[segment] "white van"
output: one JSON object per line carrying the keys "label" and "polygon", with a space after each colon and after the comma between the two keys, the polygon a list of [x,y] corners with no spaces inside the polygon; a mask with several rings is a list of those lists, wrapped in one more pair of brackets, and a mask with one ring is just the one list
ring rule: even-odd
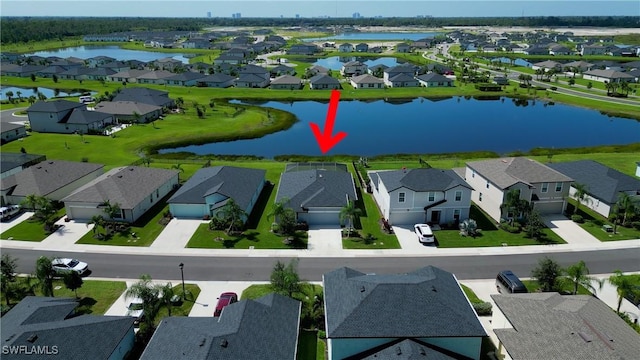
{"label": "white van", "polygon": [[0,209],[0,220],[3,221],[11,219],[21,211],[21,207],[18,205],[8,205],[10,206],[2,207]]}
{"label": "white van", "polygon": [[86,103],[90,103],[95,102],[95,100],[92,96],[88,95],[90,96],[80,96],[79,98],[79,102],[86,104]]}

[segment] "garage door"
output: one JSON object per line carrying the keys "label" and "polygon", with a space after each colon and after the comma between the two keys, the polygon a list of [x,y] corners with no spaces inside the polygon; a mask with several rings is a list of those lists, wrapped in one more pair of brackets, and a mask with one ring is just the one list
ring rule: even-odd
{"label": "garage door", "polygon": [[418,223],[423,223],[425,220],[425,215],[424,211],[413,212],[403,211],[397,212],[391,212],[389,222],[393,225],[412,225]]}
{"label": "garage door", "polygon": [[536,202],[534,206],[535,209],[541,214],[561,214],[563,209],[563,202]]}
{"label": "garage door", "polygon": [[339,226],[340,224],[339,217],[338,213],[326,213],[301,213],[298,215],[298,219],[306,222],[310,225],[334,225]]}
{"label": "garage door", "polygon": [[86,221],[90,220],[93,216],[98,215],[103,216],[106,220],[107,216],[103,210],[104,209],[93,207],[83,207],[71,206],[66,208],[67,216],[71,219],[78,221]]}

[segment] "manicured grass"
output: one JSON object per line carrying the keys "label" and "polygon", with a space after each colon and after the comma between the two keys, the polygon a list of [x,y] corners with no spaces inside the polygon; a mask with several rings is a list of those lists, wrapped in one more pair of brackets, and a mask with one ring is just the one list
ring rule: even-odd
{"label": "manicured grass", "polygon": [[434,232],[439,248],[479,247],[502,246],[515,246],[530,245],[553,244],[564,244],[566,242],[548,228],[543,229],[544,237],[543,241],[539,241],[534,239],[526,238],[524,232],[513,234],[496,227],[486,214],[485,214],[473,203],[470,209],[470,218],[476,220],[478,226],[482,231],[480,235],[474,238],[461,236],[458,230],[439,230]]}
{"label": "manicured grass", "polygon": [[[44,223],[38,220],[34,217],[32,217],[14,226],[10,229],[0,234],[0,239],[7,239],[39,242],[48,237],[51,233],[46,232],[44,228]],[[65,213],[65,209],[63,208],[57,211],[55,216],[58,220],[63,217]]]}
{"label": "manicured grass", "polygon": [[[163,230],[165,226],[159,223],[165,212],[170,208],[166,202],[170,194],[162,200],[148,211],[130,227],[126,233],[116,232],[110,237],[106,239],[100,239],[94,238],[93,230],[86,233],[81,239],[75,243],[80,244],[107,245],[130,246],[149,246]],[[104,234],[105,230],[101,227],[98,231]],[[135,233],[135,237],[131,234]]]}
{"label": "manicured grass", "polygon": [[[188,316],[193,306],[195,301],[198,297],[201,291],[198,285],[194,284],[185,284],[185,287],[187,295],[187,300],[183,301],[179,306],[172,306],[171,311],[171,316]],[[156,327],[160,322],[161,320],[169,315],[168,311],[166,307],[162,307],[159,311],[155,321]],[[173,286],[174,293],[178,295],[182,295],[182,284]],[[213,309],[211,314],[213,316]]]}
{"label": "manicured grass", "polygon": [[[531,293],[540,292],[540,287],[539,283],[535,280],[522,280],[528,291]],[[566,282],[561,282],[560,289],[559,289],[561,293],[566,293],[568,294],[573,292],[573,284]],[[594,295],[590,291],[583,286],[579,285],[577,295]]]}
{"label": "manicured grass", "polygon": [[[85,278],[82,287],[77,290],[79,301],[79,307],[75,310],[80,314],[88,314],[103,315],[126,289],[126,283],[122,281],[113,281],[91,280]],[[70,297],[75,298],[75,293],[65,287],[62,280],[54,280],[54,297]],[[41,296],[40,291],[36,291],[37,295]]]}
{"label": "manicured grass", "polygon": [[302,360],[325,360],[325,345],[324,340],[318,338],[318,331],[306,330],[301,330],[299,334],[298,343],[298,348],[297,359]]}
{"label": "manicured grass", "polygon": [[[613,223],[606,218],[582,204],[578,211],[578,215],[582,216],[585,222],[578,225],[581,227],[599,240],[602,241],[630,240],[631,239],[640,239],[640,230],[633,228],[624,227],[619,225],[615,228]],[[574,208],[576,203],[574,199],[569,199],[569,205],[567,209],[568,214],[573,214]],[[615,234],[612,232],[605,232],[601,227],[606,224],[614,227],[616,230]]]}
{"label": "manicured grass", "polygon": [[477,297],[477,296],[474,291],[470,288],[462,284],[461,285],[461,286],[465,294],[471,303],[483,303],[484,301]]}
{"label": "manicured grass", "polygon": [[256,299],[273,292],[271,284],[254,284],[246,288],[241,294],[240,299]]}

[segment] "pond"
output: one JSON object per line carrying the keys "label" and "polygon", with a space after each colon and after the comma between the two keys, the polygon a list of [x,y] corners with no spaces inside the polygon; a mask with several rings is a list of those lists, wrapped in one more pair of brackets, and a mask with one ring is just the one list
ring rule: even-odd
{"label": "pond", "polygon": [[184,63],[189,63],[189,59],[182,54],[169,53],[138,50],[123,49],[118,46],[83,46],[64,48],[46,51],[40,51],[24,55],[28,56],[37,55],[37,56],[46,57],[54,56],[62,58],[73,57],[84,59],[100,56],[107,56],[122,61],[133,60],[137,60],[145,62],[153,61],[159,59],[169,57],[182,61]]}
{"label": "pond", "polygon": [[[527,67],[531,67],[533,64],[523,59],[519,58],[516,58],[514,62],[515,65],[520,66]],[[486,60],[493,61],[500,61],[500,62],[509,64],[511,63],[511,59],[507,57],[501,57],[497,58],[489,58]]]}
{"label": "pond", "polygon": [[81,92],[77,92],[69,93],[62,91],[57,91],[53,89],[46,88],[40,87],[27,88],[13,87],[2,87],[0,90],[0,100],[8,100],[6,93],[10,91],[13,93],[13,97],[16,98],[18,97],[18,92],[20,92],[20,97],[27,98],[32,95],[38,97],[37,93],[40,92],[48,98],[59,97],[73,96],[77,96],[81,95]]}
{"label": "pond", "polygon": [[341,70],[344,63],[355,60],[360,61],[364,63],[369,67],[376,65],[381,64],[391,67],[395,66],[401,63],[398,59],[391,57],[374,58],[370,57],[354,57],[350,56],[342,57],[335,56],[322,59],[319,59],[312,64],[314,65],[318,65],[326,68],[332,70]]}
{"label": "pond", "polygon": [[[434,99],[421,98],[402,101],[341,101],[338,108],[334,132],[345,131],[349,135],[331,150],[329,154],[347,154],[365,156],[401,153],[444,153],[488,150],[503,154],[515,151],[527,151],[536,147],[557,148],[591,146],[610,144],[626,144],[640,142],[640,121],[606,116],[594,110],[558,104],[552,105],[539,101],[516,101],[505,97],[494,100],[456,98]],[[260,105],[290,111],[301,120],[288,129],[256,139],[197,145],[161,151],[166,152],[186,151],[201,154],[231,154],[254,155],[270,158],[282,154],[322,155],[310,129],[309,122],[324,123],[328,107],[326,102],[311,101],[281,102],[271,101]]]}
{"label": "pond", "polygon": [[443,33],[438,32],[356,32],[352,33],[344,33],[336,35],[324,37],[310,38],[303,39],[308,42],[313,41],[345,40],[352,41],[379,40],[413,41],[427,38],[433,38]]}

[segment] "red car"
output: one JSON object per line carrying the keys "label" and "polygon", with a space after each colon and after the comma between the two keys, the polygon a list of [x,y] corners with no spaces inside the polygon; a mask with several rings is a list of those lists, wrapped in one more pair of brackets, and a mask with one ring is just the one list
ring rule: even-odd
{"label": "red car", "polygon": [[238,297],[236,293],[230,292],[224,292],[226,293],[222,293],[218,299],[218,302],[215,309],[214,313],[214,317],[216,317],[220,316],[222,311],[224,307],[230,304],[234,303],[238,301]]}

